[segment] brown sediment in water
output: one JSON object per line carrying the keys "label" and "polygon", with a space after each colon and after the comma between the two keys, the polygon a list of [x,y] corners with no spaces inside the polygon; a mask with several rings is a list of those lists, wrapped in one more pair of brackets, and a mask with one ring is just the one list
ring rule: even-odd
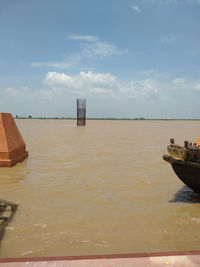
{"label": "brown sediment in water", "polygon": [[200,198],[184,186],[174,173],[171,167],[162,159],[162,155],[166,153],[170,137],[174,137],[178,144],[183,144],[184,140],[195,141],[199,135],[200,125],[198,121],[88,121],[86,127],[76,127],[76,120],[15,120],[25,139],[30,155],[28,160],[18,164],[12,168],[0,168],[0,187],[1,197],[20,204],[18,210],[7,229],[0,248],[0,257],[29,257],[86,255],[136,253],[158,251],[177,251],[198,250],[200,237],[199,226],[200,222],[199,209]]}

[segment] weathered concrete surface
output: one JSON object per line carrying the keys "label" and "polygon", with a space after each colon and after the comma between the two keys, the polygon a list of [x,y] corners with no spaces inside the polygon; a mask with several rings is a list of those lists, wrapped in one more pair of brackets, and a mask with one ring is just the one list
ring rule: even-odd
{"label": "weathered concrete surface", "polygon": [[134,267],[168,267],[196,267],[200,266],[200,252],[171,252],[167,253],[161,253],[139,254],[128,254],[118,255],[86,256],[64,257],[53,257],[18,259],[0,259],[0,266],[3,267],[28,267],[35,266],[40,267],[44,266],[69,267]]}
{"label": "weathered concrete surface", "polygon": [[23,161],[24,159],[28,157],[28,153],[26,150],[26,146],[24,141],[11,114],[9,113],[0,113],[0,167],[11,167],[17,163]]}

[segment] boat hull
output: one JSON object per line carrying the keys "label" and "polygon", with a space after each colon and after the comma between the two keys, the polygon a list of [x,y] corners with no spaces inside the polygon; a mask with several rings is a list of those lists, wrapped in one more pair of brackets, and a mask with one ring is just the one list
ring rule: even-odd
{"label": "boat hull", "polygon": [[166,161],[171,164],[172,167],[175,173],[182,182],[189,187],[195,192],[200,194],[200,164],[181,160],[177,160],[168,155],[164,155],[163,158]]}

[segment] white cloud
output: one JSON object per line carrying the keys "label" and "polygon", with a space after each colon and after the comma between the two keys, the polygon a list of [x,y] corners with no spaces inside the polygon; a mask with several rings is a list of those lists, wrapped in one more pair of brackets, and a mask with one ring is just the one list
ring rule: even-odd
{"label": "white cloud", "polygon": [[120,81],[114,76],[108,73],[94,73],[90,71],[86,72],[81,71],[79,75],[69,76],[63,73],[49,72],[46,76],[44,80],[45,84],[51,85],[54,91],[59,88],[63,94],[67,94],[67,92],[72,92],[70,93],[85,95],[85,97],[92,96],[94,97],[101,96],[109,97],[117,99],[124,98],[124,97],[133,98],[147,97],[154,96],[158,94],[158,83],[154,80],[149,79],[137,81],[127,82]]}
{"label": "white cloud", "polygon": [[110,85],[114,84],[116,81],[116,77],[108,73],[94,73],[91,71],[86,72],[88,73],[84,72],[80,72],[80,78],[81,78],[86,81],[91,83],[93,85],[97,84],[102,86],[107,85],[107,86]]}
{"label": "white cloud", "polygon": [[182,78],[177,78],[173,80],[173,83],[176,85],[185,84],[186,82],[186,80]]}
{"label": "white cloud", "polygon": [[68,62],[35,62],[31,63],[31,66],[34,67],[51,67],[55,68],[66,69],[72,66],[72,63]]}
{"label": "white cloud", "polygon": [[44,79],[44,83],[48,88],[38,90],[34,90],[28,87],[11,88],[5,88],[2,90],[0,90],[0,105],[2,100],[4,104],[5,103],[14,103],[13,106],[17,103],[21,106],[25,103],[28,107],[28,108],[32,107],[33,109],[38,105],[43,104],[45,110],[45,106],[48,105],[50,100],[54,102],[59,103],[65,100],[66,102],[73,97],[79,97],[80,95],[86,97],[91,97],[98,100],[98,97],[113,98],[112,99],[149,97],[158,93],[158,85],[156,81],[148,79],[149,80],[131,81],[129,82],[121,81],[115,76],[109,73],[95,73],[91,71],[86,72],[82,71],[76,75],[69,75],[65,73],[51,72],[47,73]]}
{"label": "white cloud", "polygon": [[83,48],[82,55],[82,57],[93,57],[100,56],[104,57],[114,55],[120,54],[121,53],[117,48],[117,47],[111,44],[104,42],[97,42],[93,44],[85,44]]}
{"label": "white cloud", "polygon": [[[113,116],[118,116],[115,114],[121,114],[138,116],[133,112],[137,110],[137,114],[146,114],[145,116],[149,116],[149,111],[155,112],[153,117],[160,117],[160,109],[169,111],[175,114],[177,107],[176,101],[180,101],[188,105],[188,97],[190,94],[190,103],[198,102],[198,96],[200,89],[200,81],[188,80],[182,77],[173,78],[156,78],[154,70],[149,70],[149,73],[152,73],[152,78],[146,78],[128,81],[122,81],[117,77],[109,73],[95,73],[91,71],[86,72],[82,71],[75,75],[70,75],[66,73],[56,72],[48,72],[44,78],[44,89],[34,90],[28,87],[8,87],[0,90],[0,103],[2,112],[11,112],[18,115],[22,115],[47,116],[75,116],[74,110],[76,98],[81,97],[85,97],[93,106],[89,117],[99,108],[101,116],[105,114]],[[197,114],[196,105],[191,104],[190,110],[193,110],[193,114]],[[179,109],[178,112],[182,112],[186,116],[191,116],[185,111],[183,103],[183,110]],[[116,113],[116,105],[122,113]],[[140,113],[144,111],[145,109],[147,113]]]}
{"label": "white cloud", "polygon": [[69,35],[69,39],[78,40],[80,40],[90,42],[98,42],[99,40],[99,38],[97,36],[83,35],[71,34],[73,35]]}
{"label": "white cloud", "polygon": [[121,52],[116,46],[107,42],[103,41],[102,41],[96,36],[86,36],[76,35],[72,35],[68,38],[75,40],[80,40],[84,42],[80,43],[81,51],[77,54],[82,58],[103,56],[104,57],[120,54]]}
{"label": "white cloud", "polygon": [[193,81],[187,80],[183,78],[176,78],[172,80],[172,89],[178,90],[182,90],[189,92],[194,91],[192,92],[199,91],[200,89],[200,85],[199,81]]}
{"label": "white cloud", "polygon": [[146,80],[134,81],[126,83],[127,84],[120,85],[120,90],[121,94],[125,95],[130,98],[151,97],[150,96],[159,94],[158,93],[158,85],[156,81],[155,80],[147,79]]}
{"label": "white cloud", "polygon": [[131,5],[132,10],[136,12],[136,13],[140,13],[141,11],[139,7],[135,5]]}
{"label": "white cloud", "polygon": [[157,71],[153,69],[149,69],[147,70],[137,71],[133,73],[146,76],[152,75],[151,76],[155,74],[156,72],[157,74]]}
{"label": "white cloud", "polygon": [[184,78],[175,78],[174,80],[173,78],[172,84],[172,88],[174,88],[176,90],[188,90],[188,87],[191,87]]}
{"label": "white cloud", "polygon": [[114,55],[118,55],[122,53],[116,46],[110,43],[103,41],[100,40],[97,36],[83,35],[78,35],[74,34],[69,36],[69,39],[76,41],[79,41],[80,50],[78,52],[70,54],[65,61],[57,62],[32,62],[31,65],[33,67],[51,67],[59,69],[68,69],[73,66],[77,65],[86,59],[95,59],[100,57],[103,58]]}
{"label": "white cloud", "polygon": [[45,83],[49,85],[67,86],[70,86],[71,85],[73,81],[72,81],[71,77],[63,73],[52,72],[48,72],[45,78]]}
{"label": "white cloud", "polygon": [[116,77],[108,73],[94,73],[90,71],[86,72],[81,71],[79,75],[69,76],[67,74],[54,72],[48,72],[45,78],[44,83],[50,85],[54,88],[58,88],[62,88],[63,92],[67,93],[69,91],[75,93],[80,92],[78,93],[89,95],[87,94],[95,93],[111,95],[113,94],[115,87],[117,83],[116,81]]}
{"label": "white cloud", "polygon": [[194,87],[196,90],[200,90],[200,83],[199,83],[194,86]]}
{"label": "white cloud", "polygon": [[172,34],[167,34],[169,35],[165,35],[161,37],[160,42],[163,44],[169,44],[175,41],[176,39],[176,35]]}
{"label": "white cloud", "polygon": [[134,76],[140,77],[140,80],[142,76],[143,77],[147,79],[147,78],[150,79],[169,79],[170,77],[170,75],[166,73],[162,73],[157,71],[158,70],[152,69],[147,70],[137,71],[133,72]]}

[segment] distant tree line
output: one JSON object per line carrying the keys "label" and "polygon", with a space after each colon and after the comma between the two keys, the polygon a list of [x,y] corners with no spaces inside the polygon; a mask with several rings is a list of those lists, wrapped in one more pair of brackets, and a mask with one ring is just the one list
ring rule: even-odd
{"label": "distant tree line", "polygon": [[[161,120],[165,121],[178,120],[186,120],[199,121],[200,119],[181,119],[183,118],[177,119],[170,119],[162,118],[156,119],[152,118],[152,119],[142,117],[136,118],[125,118],[127,117],[121,118],[108,117],[96,118],[92,118],[88,117],[85,119],[90,120]],[[31,115],[26,116],[22,116],[16,115],[15,118],[18,119],[43,119],[65,120],[75,120],[78,118],[74,117],[44,117],[46,116],[35,117]]]}
{"label": "distant tree line", "polygon": [[[67,117],[47,117],[43,116],[39,117],[34,117],[31,115],[26,116],[28,117],[24,116],[20,116],[16,115],[15,118],[18,119],[75,119],[77,118]],[[104,117],[100,118],[93,118],[87,117],[88,120],[145,120],[145,118],[125,118],[127,117],[122,118],[106,117],[105,119]]]}

